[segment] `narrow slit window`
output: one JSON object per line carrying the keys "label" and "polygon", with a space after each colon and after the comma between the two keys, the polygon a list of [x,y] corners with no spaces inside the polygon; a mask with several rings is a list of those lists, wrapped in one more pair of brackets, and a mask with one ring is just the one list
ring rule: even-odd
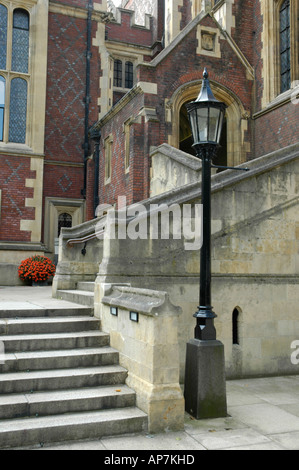
{"label": "narrow slit window", "polygon": [[4,120],[5,102],[5,81],[4,77],[0,76],[0,141],[3,141],[4,129]]}
{"label": "narrow slit window", "polygon": [[291,88],[291,35],[290,12],[290,0],[285,0],[282,4],[280,10],[280,64],[281,86],[281,93],[285,92]]}
{"label": "narrow slit window", "polygon": [[7,34],[8,14],[7,9],[4,5],[0,5],[0,69],[5,70],[6,68],[7,45]]}
{"label": "narrow slit window", "polygon": [[105,179],[106,183],[110,182],[111,176],[112,155],[112,151],[113,141],[110,135],[105,141]]}
{"label": "narrow slit window", "polygon": [[122,61],[120,60],[115,60],[114,65],[114,86],[117,87],[122,87]]}
{"label": "narrow slit window", "polygon": [[28,73],[29,46],[29,16],[28,12],[22,9],[15,9],[13,16],[13,26],[12,49],[12,70],[16,72],[24,73]]}
{"label": "narrow slit window", "polygon": [[27,83],[25,79],[19,78],[15,78],[11,81],[10,104],[9,131],[9,142],[20,143],[25,143],[26,139],[26,128],[27,106]]}
{"label": "narrow slit window", "polygon": [[133,63],[131,62],[126,62],[125,67],[125,88],[131,89],[133,86],[134,82]]}
{"label": "narrow slit window", "polygon": [[236,308],[235,308],[232,315],[232,332],[233,344],[235,345],[239,345],[239,310]]}

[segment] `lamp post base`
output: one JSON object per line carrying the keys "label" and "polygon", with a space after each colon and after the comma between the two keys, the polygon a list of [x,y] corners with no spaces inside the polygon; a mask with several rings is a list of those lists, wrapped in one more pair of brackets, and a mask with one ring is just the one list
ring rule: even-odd
{"label": "lamp post base", "polygon": [[185,379],[185,410],[192,416],[197,419],[206,419],[223,417],[227,417],[226,385],[225,376],[224,348],[223,344],[217,340],[207,341],[203,341],[196,339],[191,339],[187,344],[186,366]]}

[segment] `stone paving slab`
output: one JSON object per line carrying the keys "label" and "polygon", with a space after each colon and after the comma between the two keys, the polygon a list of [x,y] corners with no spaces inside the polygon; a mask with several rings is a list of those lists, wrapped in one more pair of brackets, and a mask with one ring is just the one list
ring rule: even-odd
{"label": "stone paving slab", "polygon": [[0,310],[9,310],[14,309],[19,310],[42,309],[53,309],[57,308],[64,309],[62,308],[68,309],[74,307],[84,308],[84,306],[75,303],[60,299],[52,298],[52,286],[42,287],[32,287],[28,286],[14,287],[10,287],[0,286]]}
{"label": "stone paving slab", "polygon": [[197,421],[186,413],[184,430],[177,432],[166,432],[162,434],[153,435],[146,433],[108,437],[84,441],[64,443],[59,443],[41,448],[36,447],[32,450],[101,450],[105,456],[113,452],[120,456],[123,451],[127,456],[130,452],[149,451],[158,452],[162,451],[171,453],[188,451],[193,455],[203,450],[299,450],[299,374],[298,376],[265,378],[236,380],[227,382],[228,417],[224,418]]}

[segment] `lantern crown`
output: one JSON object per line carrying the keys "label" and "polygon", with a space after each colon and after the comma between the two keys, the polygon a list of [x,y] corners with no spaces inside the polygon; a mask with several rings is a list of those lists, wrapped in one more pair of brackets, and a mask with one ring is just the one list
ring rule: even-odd
{"label": "lantern crown", "polygon": [[214,96],[210,86],[207,69],[205,67],[203,75],[203,81],[201,91],[197,99],[194,101],[186,105],[188,111],[192,132],[194,142],[194,146],[198,154],[200,154],[200,147],[205,144],[219,145],[225,113],[226,104],[217,100]]}

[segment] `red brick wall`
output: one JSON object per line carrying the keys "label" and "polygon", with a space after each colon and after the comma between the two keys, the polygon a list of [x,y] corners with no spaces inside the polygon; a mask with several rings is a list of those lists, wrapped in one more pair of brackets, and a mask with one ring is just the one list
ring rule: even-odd
{"label": "red brick wall", "polygon": [[[245,67],[241,63],[239,59],[225,40],[221,40],[221,59],[196,54],[197,43],[196,30],[194,30],[155,68],[143,66],[139,67],[139,75],[138,80],[143,81],[156,82],[158,85],[158,96],[156,99],[152,94],[152,105],[156,106],[158,117],[161,123],[160,130],[160,142],[168,142],[168,134],[171,130],[165,122],[165,118],[164,99],[170,99],[178,88],[185,84],[202,78],[204,67],[207,67],[210,79],[220,84],[237,96],[246,110],[251,110],[253,81],[247,79]],[[211,17],[206,17],[201,24],[208,26],[216,26]],[[250,142],[250,131],[247,138]],[[252,157],[248,154],[248,159]],[[186,51],[190,51],[189,55]]]}
{"label": "red brick wall", "polygon": [[298,128],[299,108],[299,104],[294,104],[290,102],[263,115],[255,120],[255,158],[283,148],[293,144],[298,143]]}
{"label": "red brick wall", "polygon": [[45,154],[47,159],[65,161],[82,162],[82,144],[84,140],[84,123],[85,109],[84,98],[86,82],[86,32],[87,24],[86,20],[73,18],[63,15],[50,13],[49,18],[48,63],[47,95],[46,110]]}
{"label": "red brick wall", "polygon": [[[254,120],[254,156],[258,157],[298,142],[298,128],[299,106],[289,102],[280,106],[265,114],[261,115]],[[261,102],[264,88],[263,71],[263,61],[261,56],[262,50],[262,34],[264,26],[259,1],[255,0],[253,3],[253,14],[254,22],[253,27],[254,31],[253,50],[253,64],[255,71],[255,98],[253,108],[253,113],[257,113],[262,110]]]}
{"label": "red brick wall", "polygon": [[233,14],[235,18],[235,28],[232,28],[232,36],[238,46],[251,65],[253,62],[253,51],[254,29],[254,8],[255,0],[235,0],[233,7]]}
{"label": "red brick wall", "polygon": [[255,72],[255,97],[253,106],[254,106],[253,112],[258,112],[261,108],[261,102],[263,91],[264,84],[262,76],[263,68],[263,61],[261,57],[262,49],[263,18],[261,14],[261,9],[259,0],[255,0],[253,7],[253,20],[254,18],[253,27],[254,32],[253,37],[253,65]]}
{"label": "red brick wall", "polygon": [[[202,78],[204,66],[208,68],[210,79],[215,81],[236,95],[247,111],[251,109],[253,81],[247,78],[245,68],[231,48],[225,40],[221,40],[221,59],[196,54],[197,44],[196,27],[186,38],[155,67],[140,65],[137,70],[138,80],[158,84],[158,95],[150,94],[136,96],[133,100],[102,128],[102,138],[105,139],[111,132],[114,142],[113,147],[112,182],[105,187],[103,183],[104,162],[103,149],[101,155],[101,169],[102,167],[100,194],[103,202],[115,203],[118,195],[127,195],[128,203],[137,202],[149,196],[149,177],[150,165],[149,156],[151,146],[157,146],[168,141],[168,135],[172,132],[171,123],[165,122],[165,99],[170,99],[180,86]],[[132,156],[135,162],[131,165],[129,175],[125,175],[124,168],[124,145],[123,124],[130,116],[134,115],[143,107],[155,108],[159,122],[146,122],[142,120],[141,124],[136,123],[131,127]],[[207,26],[215,26],[213,19],[207,16],[202,23]],[[251,131],[249,122],[249,130],[244,138],[249,142],[251,141]],[[252,157],[250,153],[247,156],[248,160]]]}
{"label": "red brick wall", "polygon": [[152,28],[149,30],[144,28],[137,25],[131,25],[132,17],[132,12],[130,11],[121,10],[121,24],[114,22],[109,23],[106,28],[108,37],[109,40],[113,40],[131,44],[135,44],[139,46],[146,46],[151,47],[153,43],[153,32]]}
{"label": "red brick wall", "polygon": [[2,191],[1,210],[0,241],[18,241],[31,242],[31,232],[20,231],[20,220],[35,220],[35,209],[25,207],[25,199],[33,197],[33,189],[25,187],[27,177],[28,178],[36,179],[35,171],[30,171],[30,158],[23,157],[19,156],[1,155],[0,160],[1,167],[0,186]]}
{"label": "red brick wall", "polygon": [[183,6],[179,6],[178,9],[182,16],[180,27],[180,31],[181,30],[192,20],[191,1],[189,0],[183,0]]}
{"label": "red brick wall", "polygon": [[[160,128],[159,123],[149,121],[143,116],[138,118],[130,127],[130,170],[127,174],[125,171],[125,136],[123,130],[123,125],[129,118],[137,116],[140,109],[142,109],[146,101],[147,104],[151,102],[150,95],[138,94],[110,121],[102,127],[102,137],[100,157],[100,203],[108,203],[112,204],[117,202],[118,196],[126,196],[128,205],[147,198],[149,194],[150,160],[149,156],[151,147],[160,145],[162,142],[160,138]],[[113,154],[112,161],[111,182],[105,186],[105,156],[104,145],[105,139],[112,134],[113,142]]]}
{"label": "red brick wall", "polygon": [[[44,197],[54,197],[82,199],[82,191],[84,187],[84,151],[83,146],[85,138],[86,55],[87,43],[87,19],[74,18],[63,15],[51,13],[49,18],[48,73],[46,119],[44,193]],[[99,78],[102,73],[98,48],[91,46],[90,78],[89,127],[96,121],[98,116]],[[88,199],[93,191],[93,174],[87,169]],[[96,36],[97,25],[92,21],[92,39]],[[88,3],[77,0],[76,4],[84,6]],[[89,209],[88,218],[91,218],[92,209]]]}

